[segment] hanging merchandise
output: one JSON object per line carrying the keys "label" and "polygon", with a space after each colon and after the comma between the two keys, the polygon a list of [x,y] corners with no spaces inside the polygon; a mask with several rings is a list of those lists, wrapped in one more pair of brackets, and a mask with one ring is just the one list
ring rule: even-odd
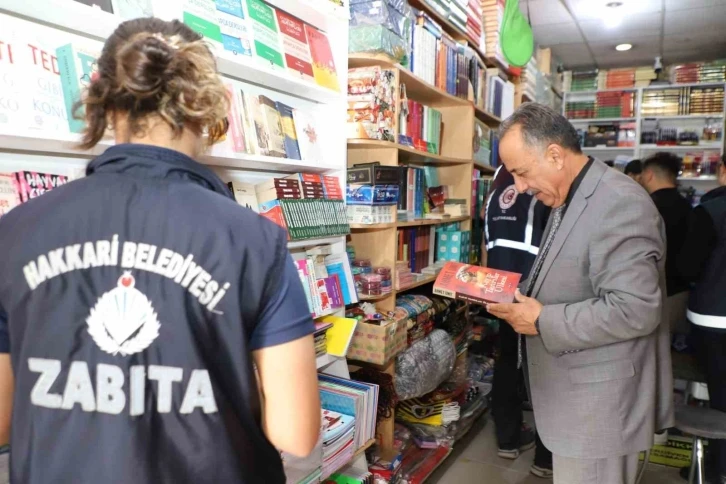
{"label": "hanging merchandise", "polygon": [[456,351],[449,335],[444,330],[435,330],[425,338],[415,343],[397,357],[395,381],[396,392],[400,400],[404,400],[422,396],[436,389],[438,385],[447,379],[453,370],[456,357]]}
{"label": "hanging merchandise", "polygon": [[506,0],[504,18],[501,29],[500,37],[501,47],[504,55],[507,60],[512,66],[519,67],[525,66],[532,56],[534,51],[534,39],[532,30],[530,24],[520,10],[519,5],[519,0]]}

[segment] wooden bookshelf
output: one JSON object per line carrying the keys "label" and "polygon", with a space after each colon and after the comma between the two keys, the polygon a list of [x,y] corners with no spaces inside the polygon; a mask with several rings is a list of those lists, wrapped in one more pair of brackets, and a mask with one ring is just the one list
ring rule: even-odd
{"label": "wooden bookshelf", "polygon": [[483,122],[492,128],[497,128],[501,124],[502,120],[501,118],[477,106],[474,106],[476,118]]}
{"label": "wooden bookshelf", "polygon": [[[375,151],[382,150],[397,150],[399,159],[411,164],[421,164],[425,165],[434,164],[469,164],[471,160],[467,159],[440,155],[421,151],[411,147],[397,143],[387,141],[359,139],[348,139],[349,161],[349,166],[351,156],[359,155],[362,153],[351,153],[352,151],[371,150]],[[370,153],[373,157],[380,156],[380,153]]]}
{"label": "wooden bookshelf", "polygon": [[395,291],[398,293],[405,292],[422,286],[428,284],[435,282],[437,276],[433,276],[427,277],[419,280],[407,286],[400,288]]}

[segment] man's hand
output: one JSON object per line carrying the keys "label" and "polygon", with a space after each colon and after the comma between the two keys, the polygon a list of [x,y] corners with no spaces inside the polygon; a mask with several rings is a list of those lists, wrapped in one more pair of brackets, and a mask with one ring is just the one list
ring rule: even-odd
{"label": "man's hand", "polygon": [[488,304],[487,309],[489,313],[509,323],[517,333],[525,335],[534,335],[538,334],[535,324],[540,315],[543,305],[535,299],[522,295],[518,289],[515,294],[515,299],[516,303],[502,304]]}

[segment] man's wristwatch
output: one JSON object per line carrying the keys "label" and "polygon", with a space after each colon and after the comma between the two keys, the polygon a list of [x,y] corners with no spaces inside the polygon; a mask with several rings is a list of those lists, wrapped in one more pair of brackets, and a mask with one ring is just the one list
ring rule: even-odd
{"label": "man's wristwatch", "polygon": [[537,334],[541,334],[540,329],[540,321],[539,317],[538,317],[535,322],[535,328],[537,332]]}

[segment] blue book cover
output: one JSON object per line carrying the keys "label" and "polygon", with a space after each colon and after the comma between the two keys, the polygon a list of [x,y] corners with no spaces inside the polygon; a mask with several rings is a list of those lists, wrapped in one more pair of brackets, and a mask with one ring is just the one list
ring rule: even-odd
{"label": "blue book cover", "polygon": [[285,104],[278,101],[276,105],[281,117],[282,129],[284,136],[284,140],[285,150],[288,158],[297,160],[301,160],[301,155],[297,139],[296,128],[293,117],[293,108]]}
{"label": "blue book cover", "polygon": [[[78,133],[82,131],[85,127],[85,120],[74,118],[74,106],[81,98],[82,92],[86,89],[97,72],[96,55],[89,53],[77,48],[72,44],[68,44],[60,47],[56,50],[64,99],[67,113],[69,127],[71,132]],[[82,114],[82,110],[78,112],[79,116]]]}

